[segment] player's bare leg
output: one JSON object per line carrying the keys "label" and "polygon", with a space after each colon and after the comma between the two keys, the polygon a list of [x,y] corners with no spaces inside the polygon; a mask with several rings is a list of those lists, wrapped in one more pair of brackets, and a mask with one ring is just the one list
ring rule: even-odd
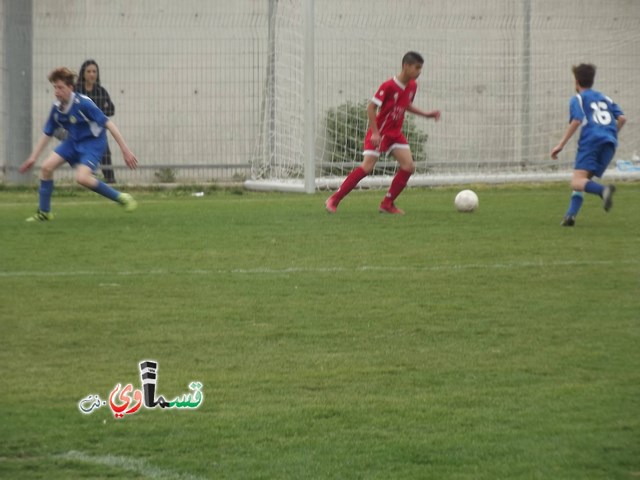
{"label": "player's bare leg", "polygon": [[593,176],[591,172],[584,170],[574,170],[572,175],[571,186],[574,191],[584,191],[587,184]]}
{"label": "player's bare leg", "polygon": [[52,152],[48,158],[42,163],[40,171],[40,180],[52,180],[54,175],[55,170],[64,164],[65,160],[61,156],[54,152]]}
{"label": "player's bare leg", "polygon": [[75,171],[75,175],[77,183],[86,188],[94,191],[97,187],[99,182],[93,173],[93,172],[89,166],[81,164],[76,166]]}

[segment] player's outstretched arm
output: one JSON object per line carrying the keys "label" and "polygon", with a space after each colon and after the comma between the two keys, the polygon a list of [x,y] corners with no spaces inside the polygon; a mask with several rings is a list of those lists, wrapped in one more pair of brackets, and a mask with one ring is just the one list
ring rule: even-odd
{"label": "player's outstretched arm", "polygon": [[31,154],[28,158],[19,168],[19,173],[24,173],[31,169],[44,149],[45,149],[49,142],[52,137],[43,134],[34,148]]}
{"label": "player's outstretched arm", "polygon": [[109,120],[106,124],[105,127],[111,134],[119,146],[121,150],[124,160],[127,166],[131,169],[135,169],[138,163],[137,159],[133,153],[128,147],[125,141],[118,128],[113,121]]}
{"label": "player's outstretched arm", "polygon": [[441,116],[441,111],[439,110],[425,111],[418,108],[412,105],[410,105],[407,109],[408,112],[427,118],[432,118],[436,121],[440,121],[439,120]]}
{"label": "player's outstretched arm", "polygon": [[626,118],[624,115],[620,115],[617,119],[617,128],[618,132],[620,131],[626,122]]}
{"label": "player's outstretched arm", "polygon": [[377,123],[376,119],[377,109],[378,109],[377,105],[370,101],[367,107],[367,115],[369,123],[369,127],[372,132],[371,141],[374,146],[378,147],[381,141],[381,137]]}
{"label": "player's outstretched arm", "polygon": [[559,144],[552,149],[551,154],[551,158],[555,160],[557,159],[558,155],[563,149],[569,140],[578,129],[581,125],[581,121],[575,119],[570,122],[569,126],[566,131]]}

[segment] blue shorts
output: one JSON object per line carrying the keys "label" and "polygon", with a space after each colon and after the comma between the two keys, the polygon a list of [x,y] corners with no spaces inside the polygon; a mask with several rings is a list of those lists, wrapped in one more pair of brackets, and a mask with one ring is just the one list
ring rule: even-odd
{"label": "blue shorts", "polygon": [[612,143],[608,142],[600,145],[597,145],[589,149],[578,149],[574,169],[579,170],[585,170],[594,174],[596,177],[601,178],[615,154],[616,146]]}
{"label": "blue shorts", "polygon": [[87,139],[77,142],[69,138],[59,144],[54,151],[59,155],[73,167],[78,164],[82,164],[89,167],[95,172],[100,165],[100,161],[107,147],[107,140],[106,135],[101,135],[100,137]]}

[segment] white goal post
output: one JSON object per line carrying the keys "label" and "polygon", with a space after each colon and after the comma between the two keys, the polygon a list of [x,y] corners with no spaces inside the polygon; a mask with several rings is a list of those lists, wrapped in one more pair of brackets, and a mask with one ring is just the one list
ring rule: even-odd
{"label": "white goal post", "polygon": [[[548,153],[559,140],[567,124],[569,99],[573,93],[572,65],[587,61],[599,67],[594,88],[604,91],[620,104],[629,119],[640,117],[640,48],[640,8],[630,8],[628,2],[613,0],[606,9],[598,8],[598,19],[594,24],[589,12],[580,8],[584,1],[508,0],[427,2],[419,0],[320,0],[269,0],[269,54],[261,116],[261,131],[251,163],[252,177],[244,183],[247,188],[311,193],[319,189],[334,189],[361,160],[362,144],[366,127],[366,103],[380,83],[399,72],[401,58],[408,49],[420,52],[426,59],[415,102],[422,109],[441,109],[443,118],[437,123],[406,114],[405,126],[417,169],[409,185],[558,181],[569,179],[575,153],[575,139],[563,152],[559,161],[552,160]],[[616,159],[631,160],[640,149],[640,122],[631,122],[623,130]],[[363,187],[385,187],[397,168],[392,158],[381,157],[375,173],[361,182]],[[607,177],[640,178],[637,170],[617,170],[614,161]]]}

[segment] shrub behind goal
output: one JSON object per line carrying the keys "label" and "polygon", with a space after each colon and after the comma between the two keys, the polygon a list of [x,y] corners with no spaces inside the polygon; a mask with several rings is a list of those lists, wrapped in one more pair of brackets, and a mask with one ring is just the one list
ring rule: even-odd
{"label": "shrub behind goal", "polygon": [[[584,52],[589,52],[588,61],[599,66],[595,87],[614,93],[628,117],[640,116],[640,87],[633,79],[640,71],[640,51],[634,47],[640,39],[640,19],[625,14],[622,4],[599,12],[598,35],[583,35],[586,18],[579,15],[579,0],[555,4],[551,16],[548,7],[532,2],[452,0],[448,2],[390,1],[386,2],[322,0],[295,0],[270,3],[269,53],[260,131],[252,161],[252,179],[246,183],[249,188],[303,191],[337,187],[348,172],[362,161],[362,144],[366,127],[365,105],[380,83],[399,72],[402,55],[410,49],[422,53],[425,63],[415,102],[420,108],[442,110],[442,120],[435,124],[407,113],[405,125],[418,170],[409,184],[439,184],[487,181],[539,181],[565,179],[574,162],[575,142],[569,145],[558,162],[549,158],[550,148],[556,144],[566,126],[569,98],[573,94],[571,66],[584,60]],[[361,182],[363,186],[386,186],[397,167],[393,158],[381,157],[376,173]],[[631,125],[624,130],[619,150],[620,158],[630,158],[632,150],[640,151],[640,128]]]}

